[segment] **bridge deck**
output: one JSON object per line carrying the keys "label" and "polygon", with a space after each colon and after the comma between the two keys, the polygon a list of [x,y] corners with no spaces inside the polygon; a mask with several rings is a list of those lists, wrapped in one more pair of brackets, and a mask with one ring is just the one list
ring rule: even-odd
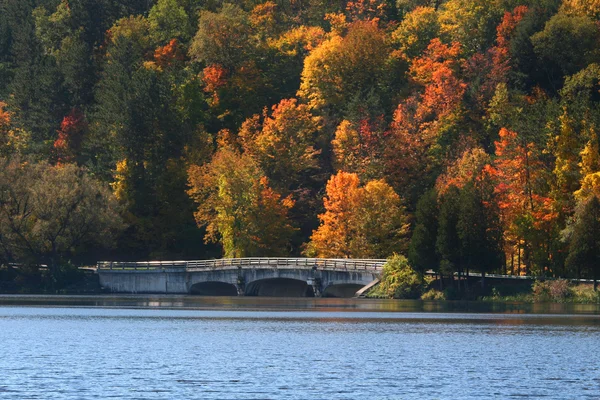
{"label": "bridge deck", "polygon": [[330,259],[308,258],[235,258],[231,259],[196,260],[192,261],[159,261],[137,262],[123,262],[101,261],[97,263],[97,270],[144,270],[183,269],[187,271],[204,270],[218,270],[246,268],[261,268],[270,267],[276,269],[309,269],[351,271],[365,271],[380,272],[386,260],[382,259]]}

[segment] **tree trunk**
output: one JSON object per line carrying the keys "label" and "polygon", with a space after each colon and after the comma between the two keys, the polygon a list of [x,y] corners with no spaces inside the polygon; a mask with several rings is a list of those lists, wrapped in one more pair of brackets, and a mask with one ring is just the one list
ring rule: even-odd
{"label": "tree trunk", "polygon": [[482,271],[482,275],[481,284],[482,291],[485,291],[485,272]]}
{"label": "tree trunk", "polygon": [[517,248],[517,275],[520,276],[521,274],[521,251],[520,244]]}

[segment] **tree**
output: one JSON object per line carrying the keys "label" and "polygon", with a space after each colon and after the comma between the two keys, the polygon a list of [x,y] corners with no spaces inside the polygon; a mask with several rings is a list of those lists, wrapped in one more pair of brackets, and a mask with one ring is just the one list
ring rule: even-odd
{"label": "tree", "polygon": [[406,15],[392,35],[392,39],[397,43],[399,49],[409,60],[419,56],[425,51],[431,40],[439,36],[440,27],[436,10],[431,7],[417,7]]}
{"label": "tree", "polygon": [[175,38],[181,40],[185,40],[189,39],[191,30],[188,16],[184,8],[178,4],[178,0],[158,0],[154,6],[150,10],[148,17],[150,32],[159,43],[165,42]]}
{"label": "tree", "polygon": [[531,42],[550,83],[556,91],[560,86],[564,76],[571,75],[579,71],[592,62],[600,60],[597,44],[600,39],[600,29],[588,16],[570,16],[560,13],[552,17],[546,24],[543,31],[537,33],[531,37]]}
{"label": "tree", "polygon": [[382,180],[369,181],[364,187],[360,187],[358,175],[339,171],[328,180],[324,201],[325,213],[319,215],[322,224],[314,231],[307,249],[307,253],[321,257],[366,258],[384,258],[395,252],[404,250],[406,244],[404,239],[408,230],[404,210],[400,203],[400,198],[387,183]]}
{"label": "tree", "polygon": [[438,216],[439,212],[437,199],[438,195],[433,188],[424,194],[419,200],[416,207],[415,218],[415,224],[412,235],[408,252],[408,258],[409,262],[419,273],[423,274],[428,270],[439,271],[440,259],[436,247],[436,243],[438,231]]}
{"label": "tree", "polygon": [[362,179],[380,179],[385,176],[384,163],[384,158],[388,142],[388,132],[384,126],[383,116],[371,119],[364,118],[359,121],[354,123],[344,119],[338,126],[335,133],[335,137],[331,143],[333,148],[334,158],[334,166],[336,169],[359,174]]}
{"label": "tree", "polygon": [[390,298],[409,299],[419,299],[422,289],[423,275],[413,269],[406,258],[400,255],[394,255],[387,260],[383,267],[381,282],[375,293],[380,293],[386,297]]}
{"label": "tree", "polygon": [[373,20],[377,21],[385,18],[387,9],[389,6],[385,0],[351,0],[347,2],[346,11],[351,20]]}
{"label": "tree", "polygon": [[461,255],[461,240],[459,235],[458,224],[460,212],[460,190],[456,187],[452,185],[440,199],[440,208],[438,220],[438,233],[436,241],[436,248],[441,260],[440,270],[441,274],[448,273],[457,272],[459,281],[459,290],[462,269],[463,265]]}
{"label": "tree", "polygon": [[485,286],[485,273],[490,271],[497,270],[503,265],[502,242],[502,232],[498,212],[494,206],[494,202],[489,199],[491,192],[485,193],[487,188],[472,181],[461,189],[459,198],[460,204],[457,225],[458,236],[460,240],[461,261],[466,269],[467,279],[471,268],[478,270],[482,273],[482,286]]}
{"label": "tree", "polygon": [[408,243],[407,238],[409,227],[406,214],[399,195],[382,179],[368,181],[362,190],[359,207],[356,213],[360,234],[360,240],[356,240],[359,248],[362,252],[364,258],[381,258],[393,253],[406,253]]}
{"label": "tree", "polygon": [[94,66],[92,62],[92,50],[90,44],[85,41],[86,33],[83,28],[77,25],[77,17],[67,0],[61,0],[53,14],[48,15],[45,7],[38,7],[33,11],[36,35],[41,44],[45,54],[56,63],[56,67],[63,79],[62,84],[68,93],[67,103],[72,107],[79,107],[90,99],[90,95],[95,76]]}
{"label": "tree", "polygon": [[437,10],[442,1],[438,0],[396,0],[395,4],[398,11],[399,16],[403,17],[409,12],[419,7],[429,7],[433,8]]}
{"label": "tree", "polygon": [[494,193],[497,197],[498,205],[501,215],[506,243],[515,245],[519,260],[518,264],[520,269],[522,251],[526,271],[530,272],[532,267],[538,267],[537,273],[544,273],[544,264],[550,260],[551,242],[547,236],[553,234],[552,229],[557,216],[552,199],[547,196],[549,190],[547,184],[549,180],[546,175],[549,173],[542,162],[540,153],[534,143],[528,143],[517,133],[503,128],[500,132],[500,140],[496,142],[496,158],[491,167],[486,169],[495,185]]}
{"label": "tree", "polygon": [[476,53],[467,61],[466,70],[467,79],[470,83],[469,91],[476,105],[480,112],[486,109],[490,101],[499,85],[504,85],[508,84],[512,69],[515,60],[511,57],[510,50],[511,41],[523,18],[529,11],[526,6],[518,6],[511,12],[506,12],[501,22],[496,29],[496,45],[483,52]]}
{"label": "tree", "polygon": [[579,204],[579,208],[576,214],[572,236],[570,241],[569,252],[566,263],[571,268],[577,272],[577,276],[581,278],[581,273],[584,271],[592,275],[594,282],[594,290],[597,290],[597,281],[600,274],[600,202],[596,196],[591,196]]}
{"label": "tree", "polygon": [[124,226],[119,213],[119,206],[107,187],[87,175],[86,171],[72,164],[53,166],[21,161],[17,159],[1,159],[0,180],[0,243],[6,259],[11,262],[36,265],[47,264],[55,283],[65,263],[92,246],[111,248],[115,245],[115,239]]}
{"label": "tree", "polygon": [[385,160],[387,173],[395,189],[399,192],[405,192],[413,205],[435,177],[431,175],[440,165],[443,157],[459,148],[457,144],[461,137],[459,126],[464,122],[462,104],[467,85],[459,76],[462,62],[460,58],[461,48],[459,42],[448,46],[437,39],[433,39],[422,56],[412,60],[409,72],[412,80],[422,88],[422,92],[409,97],[398,105],[392,120]]}
{"label": "tree", "polygon": [[491,162],[490,156],[482,148],[473,148],[465,151],[460,158],[448,164],[445,172],[438,176],[436,184],[437,192],[443,195],[450,187],[454,186],[461,189],[468,184],[477,180],[482,181],[482,172],[486,166]]}
{"label": "tree", "polygon": [[491,0],[449,0],[444,2],[440,8],[439,15],[439,20],[441,28],[441,33],[443,37],[448,37],[453,41],[461,43],[463,51],[468,54],[482,51],[489,47],[495,38],[496,27],[500,21],[505,10],[497,6],[502,3]]}
{"label": "tree", "polygon": [[586,15],[595,20],[600,19],[600,2],[597,0],[564,0],[561,7],[561,11],[568,14],[579,15]]}
{"label": "tree", "polygon": [[60,163],[70,163],[74,162],[80,153],[83,137],[88,128],[88,124],[82,112],[78,109],[74,109],[62,120],[61,127],[58,133],[58,137],[54,143],[54,147],[56,154],[56,160]]}
{"label": "tree", "polygon": [[558,204],[558,208],[561,215],[570,214],[573,208],[573,193],[579,188],[581,179],[579,162],[581,147],[579,138],[575,131],[574,122],[565,109],[559,119],[560,127],[559,135],[556,136],[550,146],[556,158],[553,173],[555,177],[555,181],[552,193],[554,199]]}
{"label": "tree", "polygon": [[21,129],[14,127],[12,120],[14,115],[10,111],[6,110],[6,104],[0,101],[0,157],[9,157],[12,155],[20,155],[24,153],[28,147],[30,139],[29,134]]}
{"label": "tree", "polygon": [[515,87],[525,91],[529,91],[537,87],[541,87],[547,90],[555,91],[556,87],[552,86],[557,82],[551,82],[545,70],[545,66],[541,65],[539,57],[536,54],[532,40],[532,36],[543,30],[547,21],[556,14],[561,0],[544,0],[534,4],[530,4],[528,10],[515,28],[511,36],[508,46],[511,63],[513,68],[509,75],[511,84]]}
{"label": "tree", "polygon": [[331,177],[327,183],[326,190],[326,196],[323,200],[325,212],[319,215],[321,223],[318,229],[314,231],[307,249],[307,254],[322,257],[341,257],[346,258],[359,257],[353,250],[353,240],[359,235],[354,219],[355,214],[359,208],[360,198],[360,181],[356,174],[340,172]]}
{"label": "tree", "polygon": [[378,28],[376,23],[369,21],[358,21],[351,24],[345,37],[334,35],[312,51],[305,59],[299,95],[308,101],[311,108],[320,109],[331,107],[339,113],[350,98],[359,95],[365,96],[372,89],[384,95],[387,89],[384,84],[389,70],[388,60],[390,53],[384,32]]}
{"label": "tree", "polygon": [[111,29],[110,39],[106,45],[107,53],[102,75],[96,91],[97,104],[90,118],[90,131],[83,145],[87,163],[93,167],[94,172],[108,181],[112,181],[119,200],[127,210],[128,229],[119,244],[124,257],[151,258],[180,257],[204,257],[204,249],[187,238],[200,236],[201,232],[196,226],[193,215],[194,204],[185,192],[187,188],[187,155],[206,153],[201,149],[208,146],[205,132],[200,125],[203,121],[206,104],[202,95],[200,81],[192,70],[179,68],[178,47],[176,41],[158,49],[151,35],[148,21],[142,17],[131,17],[118,21]]}
{"label": "tree", "polygon": [[236,5],[225,3],[219,12],[201,11],[198,30],[190,45],[189,54],[194,61],[202,62],[206,65],[218,64],[227,69],[232,69],[240,65],[247,58],[251,51],[251,29],[246,12]]}
{"label": "tree", "polygon": [[45,52],[37,37],[35,19],[32,15],[34,5],[30,2],[16,2],[12,1],[2,3],[5,8],[9,31],[10,45],[9,54],[11,78],[7,86],[7,90],[10,96],[5,99],[13,111],[15,125],[30,133],[33,142],[37,144],[36,152],[42,156],[47,156],[61,119],[69,110],[65,104],[66,98],[61,75],[56,64],[56,60]]}
{"label": "tree", "polygon": [[190,189],[188,191],[189,196],[199,205],[194,215],[199,226],[206,226],[205,242],[221,242],[225,258],[271,256],[284,256],[288,254],[289,243],[294,230],[288,220],[288,211],[293,207],[294,203],[290,196],[284,198],[272,189],[257,163],[249,155],[239,153],[229,145],[222,145],[210,162],[202,166],[191,166],[188,171]]}
{"label": "tree", "polygon": [[318,166],[317,156],[321,153],[315,149],[318,134],[321,128],[321,118],[313,116],[306,105],[298,104],[297,99],[284,99],[278,104],[272,107],[271,116],[265,108],[262,118],[257,115],[245,121],[240,130],[239,135],[246,153],[258,161],[263,171],[266,171],[270,180],[279,190],[286,191],[297,188],[301,180],[307,178],[302,176],[312,170],[316,170]]}
{"label": "tree", "polygon": [[591,196],[600,196],[600,155],[598,137],[595,131],[591,131],[590,139],[581,152],[581,161],[580,165],[581,169],[580,173],[581,177],[580,188],[573,193],[577,203],[584,201]]}

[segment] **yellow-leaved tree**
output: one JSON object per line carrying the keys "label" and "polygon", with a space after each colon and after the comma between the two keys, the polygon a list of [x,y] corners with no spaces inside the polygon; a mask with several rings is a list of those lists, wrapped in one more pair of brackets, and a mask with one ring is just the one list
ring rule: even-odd
{"label": "yellow-leaved tree", "polygon": [[289,251],[289,243],[294,230],[288,220],[288,211],[295,204],[290,196],[284,198],[270,187],[268,181],[257,163],[248,154],[241,154],[231,145],[222,145],[210,162],[202,166],[195,165],[189,168],[188,174],[190,189],[187,194],[199,205],[194,215],[199,226],[206,226],[207,231],[205,241],[222,243],[225,258],[268,256],[280,256],[287,255]]}
{"label": "yellow-leaved tree", "polygon": [[315,149],[317,135],[321,127],[321,118],[313,116],[306,105],[298,104],[297,99],[285,99],[273,107],[270,116],[265,108],[262,118],[257,115],[245,121],[240,130],[239,135],[243,145],[244,151],[259,163],[261,168],[267,173],[274,186],[283,191],[291,190],[297,186],[302,174],[319,167],[317,157],[321,151]]}
{"label": "yellow-leaved tree", "polygon": [[343,37],[335,34],[312,51],[305,59],[299,95],[308,101],[310,108],[320,109],[331,107],[339,111],[354,97],[368,92],[374,89],[383,90],[390,66],[388,62],[391,52],[384,33],[374,21],[357,21],[349,25],[347,34]]}
{"label": "yellow-leaved tree", "polygon": [[373,180],[361,187],[358,175],[341,171],[331,177],[326,186],[326,196],[324,200],[325,213],[319,215],[322,224],[314,231],[306,251],[307,255],[329,258],[383,258],[405,250],[408,227],[404,210],[400,198],[384,180]]}

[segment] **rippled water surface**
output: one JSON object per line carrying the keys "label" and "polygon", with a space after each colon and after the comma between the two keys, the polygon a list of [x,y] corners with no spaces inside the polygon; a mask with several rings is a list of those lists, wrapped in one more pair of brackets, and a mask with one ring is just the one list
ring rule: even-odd
{"label": "rippled water surface", "polygon": [[600,399],[600,317],[595,312],[587,315],[381,312],[332,311],[322,308],[303,311],[217,310],[146,308],[129,309],[117,308],[20,307],[0,306],[0,399],[308,399],[478,399],[519,397],[565,399],[570,398]]}

